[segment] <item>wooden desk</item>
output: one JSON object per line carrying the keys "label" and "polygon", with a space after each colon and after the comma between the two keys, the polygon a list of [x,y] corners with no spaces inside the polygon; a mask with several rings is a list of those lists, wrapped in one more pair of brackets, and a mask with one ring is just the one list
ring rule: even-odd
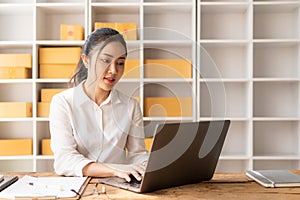
{"label": "wooden desk", "polygon": [[[216,173],[211,181],[195,184],[186,185],[182,186],[159,190],[151,193],[139,194],[116,188],[109,186],[105,186],[107,194],[93,195],[84,197],[82,198],[87,200],[96,199],[145,199],[149,200],[162,199],[170,200],[185,199],[189,200],[198,199],[203,199],[207,200],[211,199],[215,200],[236,199],[242,200],[243,199],[247,200],[251,199],[258,200],[258,199],[265,200],[269,199],[276,200],[288,199],[289,200],[300,200],[300,188],[265,188],[248,179],[244,173]],[[84,194],[84,195],[91,194],[94,186],[98,179],[92,179]],[[98,185],[98,191],[101,191],[102,185]]]}
{"label": "wooden desk", "polygon": [[[205,182],[159,190],[150,193],[140,194],[105,185],[106,190],[106,194],[101,194],[97,195],[93,193],[95,185],[98,181],[98,178],[92,178],[85,191],[83,194],[82,199],[87,200],[121,199],[142,200],[153,200],[157,199],[164,200],[176,200],[180,199],[187,200],[201,199],[210,200],[210,199],[217,200],[236,199],[241,200],[245,199],[247,200],[251,199],[258,200],[266,200],[270,199],[275,200],[280,200],[284,199],[293,200],[300,200],[300,188],[265,188],[254,182],[248,179],[244,173],[216,173],[211,181]],[[55,174],[50,172],[51,173],[2,173],[6,175],[18,175],[21,177],[26,174],[34,176],[55,176]],[[100,193],[103,184],[98,184],[98,190]],[[300,174],[300,170],[295,172]]]}

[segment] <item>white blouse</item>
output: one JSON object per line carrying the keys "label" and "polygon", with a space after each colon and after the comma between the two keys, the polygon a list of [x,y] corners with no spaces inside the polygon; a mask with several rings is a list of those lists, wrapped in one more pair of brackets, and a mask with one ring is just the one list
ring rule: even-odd
{"label": "white blouse", "polygon": [[54,167],[57,174],[69,176],[82,176],[82,170],[88,163],[93,162],[122,164],[139,163],[147,161],[148,157],[148,153],[145,149],[143,121],[141,110],[137,101],[133,98],[128,97],[117,90],[112,90],[108,98],[99,106],[85,94],[82,83],[77,86],[66,90],[60,93],[55,95],[52,99],[50,107],[50,120],[51,146],[55,158]]}

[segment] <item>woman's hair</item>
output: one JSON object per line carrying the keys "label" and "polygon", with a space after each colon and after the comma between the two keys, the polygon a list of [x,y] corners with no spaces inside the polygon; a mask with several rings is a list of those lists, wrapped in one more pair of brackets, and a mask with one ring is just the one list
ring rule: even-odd
{"label": "woman's hair", "polygon": [[[85,54],[88,57],[90,53],[94,48],[96,46],[100,46],[100,48],[97,57],[104,47],[109,43],[115,41],[119,42],[123,45],[127,56],[127,46],[125,41],[122,35],[117,31],[111,28],[100,28],[95,30],[87,37],[87,38],[84,45],[83,45],[81,54]],[[71,78],[69,82],[69,85],[77,85],[87,78],[87,69],[83,62],[82,58],[80,57],[79,61],[76,68],[75,72]]]}

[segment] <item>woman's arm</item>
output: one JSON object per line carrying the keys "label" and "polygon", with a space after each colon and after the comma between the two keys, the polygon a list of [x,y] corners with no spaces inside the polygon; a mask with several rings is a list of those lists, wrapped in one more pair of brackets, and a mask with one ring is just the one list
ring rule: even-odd
{"label": "woman's arm", "polygon": [[134,99],[132,99],[134,106],[132,118],[132,121],[128,136],[127,141],[126,147],[128,151],[128,157],[129,163],[143,163],[147,161],[148,159],[148,153],[145,146],[145,140],[144,142],[145,136],[144,131],[143,118],[141,110],[138,102]]}
{"label": "woman's arm", "polygon": [[71,122],[72,119],[71,106],[61,93],[60,95],[55,95],[52,99],[50,106],[49,124],[51,136],[51,148],[54,153],[55,160],[54,161],[54,166],[56,173],[61,175],[72,176],[82,176],[82,168],[88,164],[92,162],[92,160],[88,159],[81,154],[77,150],[77,144],[74,137]]}
{"label": "woman's arm", "polygon": [[51,143],[51,147],[54,153],[55,160],[54,163],[56,173],[63,175],[70,176],[85,176],[104,177],[117,176],[125,179],[130,182],[129,174],[133,174],[137,179],[140,179],[140,174],[144,173],[144,166],[140,164],[129,164],[131,165],[114,164],[96,163],[95,161],[88,159],[83,155],[77,151],[77,144],[73,134],[72,125],[72,112],[70,103],[62,95],[58,95],[53,97],[50,108],[50,121]]}
{"label": "woman's arm", "polygon": [[86,165],[83,169],[83,176],[103,177],[107,177],[116,176],[124,179],[129,182],[131,180],[129,176],[131,173],[137,180],[141,180],[141,174],[143,174],[145,170],[145,166],[141,164],[132,164],[128,165],[118,164],[113,164],[97,163],[93,162]]}

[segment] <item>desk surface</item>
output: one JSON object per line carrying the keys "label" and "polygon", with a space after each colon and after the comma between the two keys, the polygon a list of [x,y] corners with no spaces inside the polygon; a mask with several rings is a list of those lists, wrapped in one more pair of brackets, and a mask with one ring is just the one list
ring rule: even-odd
{"label": "desk surface", "polygon": [[[97,195],[93,193],[95,185],[98,181],[98,178],[92,178],[81,198],[85,200],[118,199],[134,199],[132,200],[143,199],[149,200],[162,199],[170,200],[179,199],[187,199],[191,200],[196,199],[203,199],[207,200],[211,199],[215,200],[236,199],[254,199],[256,200],[261,199],[265,200],[266,199],[279,200],[283,199],[294,200],[300,200],[300,188],[265,188],[248,179],[244,173],[216,173],[211,181],[195,184],[191,184],[182,186],[159,190],[150,193],[140,194],[105,185],[106,190],[106,194],[101,194]],[[29,175],[46,176],[54,176],[54,173],[3,173],[8,175],[12,174],[22,176],[25,174]],[[103,184],[98,184],[98,190],[100,193]],[[294,171],[299,174],[300,174],[300,171]]]}

